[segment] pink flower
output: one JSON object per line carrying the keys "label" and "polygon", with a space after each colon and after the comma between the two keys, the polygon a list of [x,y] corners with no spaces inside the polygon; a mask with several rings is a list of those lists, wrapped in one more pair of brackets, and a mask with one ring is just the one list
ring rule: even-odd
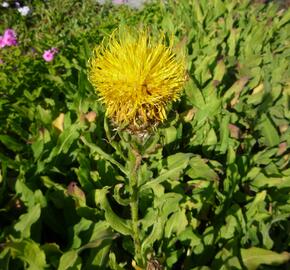
{"label": "pink flower", "polygon": [[3,36],[1,44],[3,47],[6,46],[16,46],[17,44],[17,40],[15,31],[12,29],[6,29]]}
{"label": "pink flower", "polygon": [[54,57],[54,54],[50,51],[52,50],[45,50],[42,56],[43,56],[43,59],[48,62],[52,61]]}
{"label": "pink flower", "polygon": [[6,29],[3,36],[0,36],[0,47],[2,48],[6,46],[16,46],[17,44],[17,40],[15,31],[12,29]]}
{"label": "pink flower", "polygon": [[52,48],[48,50],[45,50],[42,56],[45,61],[48,62],[52,61],[54,58],[54,56],[57,52],[58,54],[58,49],[56,48]]}

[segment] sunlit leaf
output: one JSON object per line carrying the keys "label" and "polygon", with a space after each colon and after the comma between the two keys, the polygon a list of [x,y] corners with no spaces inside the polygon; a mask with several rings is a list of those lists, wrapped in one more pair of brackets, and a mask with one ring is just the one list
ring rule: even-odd
{"label": "sunlit leaf", "polygon": [[244,265],[250,270],[256,270],[259,266],[263,264],[270,265],[277,265],[285,263],[290,260],[290,254],[287,252],[279,253],[264,249],[255,247],[251,247],[253,248],[245,249],[241,249],[241,255]]}
{"label": "sunlit leaf", "polygon": [[28,213],[21,215],[20,218],[19,222],[15,224],[14,229],[15,227],[15,230],[20,232],[23,238],[29,238],[31,234],[30,232],[31,228],[32,225],[39,219],[41,211],[40,206],[41,205],[37,204],[36,205],[30,208]]}

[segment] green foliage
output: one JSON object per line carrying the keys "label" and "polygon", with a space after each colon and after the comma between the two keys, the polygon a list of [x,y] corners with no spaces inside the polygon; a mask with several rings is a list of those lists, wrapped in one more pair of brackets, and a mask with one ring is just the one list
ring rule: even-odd
{"label": "green foliage", "polygon": [[[155,259],[166,269],[276,269],[289,266],[290,242],[290,172],[289,165],[290,133],[289,30],[290,9],[281,9],[273,3],[258,4],[248,0],[239,1],[221,0],[208,1],[186,0],[154,2],[137,11],[125,5],[116,6],[108,3],[101,6],[94,1],[27,1],[33,11],[26,17],[22,17],[15,8],[1,8],[1,33],[7,28],[14,28],[18,35],[18,46],[1,48],[0,82],[0,269],[132,269],[132,261],[136,259],[133,222],[131,218],[132,194],[138,194],[139,216],[138,225],[141,257],[151,266]],[[104,115],[104,110],[87,79],[87,62],[95,45],[120,25],[138,26],[143,25],[153,32],[162,31],[174,37],[176,53],[186,51],[188,79],[181,101],[173,104],[167,121],[140,145],[130,134],[114,130]],[[43,51],[55,46],[60,50],[51,63],[42,59]],[[138,185],[133,187],[129,184],[133,176]],[[132,171],[139,161],[137,173],[132,176]]]}

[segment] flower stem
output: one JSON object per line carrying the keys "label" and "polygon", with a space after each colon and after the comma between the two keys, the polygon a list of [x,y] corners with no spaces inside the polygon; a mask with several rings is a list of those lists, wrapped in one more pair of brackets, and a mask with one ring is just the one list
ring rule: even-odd
{"label": "flower stem", "polygon": [[132,150],[133,153],[135,157],[134,161],[134,165],[132,167],[129,179],[129,183],[131,192],[131,204],[130,202],[131,213],[132,225],[133,237],[135,252],[135,257],[137,264],[137,265],[142,266],[143,264],[143,260],[141,252],[141,244],[139,236],[138,213],[139,208],[138,203],[139,200],[138,195],[138,171],[141,164],[141,160],[142,158],[140,154],[135,150]]}

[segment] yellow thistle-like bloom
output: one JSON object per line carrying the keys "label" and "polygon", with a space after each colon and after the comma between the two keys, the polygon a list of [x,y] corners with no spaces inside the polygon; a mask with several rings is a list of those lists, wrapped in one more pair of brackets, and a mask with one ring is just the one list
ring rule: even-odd
{"label": "yellow thistle-like bloom", "polygon": [[100,99],[105,105],[107,109],[106,113],[108,117],[112,119],[114,123],[121,128],[125,127],[132,131],[144,131],[153,126],[166,119],[166,113],[165,109],[167,104],[178,99],[185,81],[185,70],[184,59],[178,59],[173,52],[172,46],[166,47],[164,44],[164,37],[154,42],[146,31],[142,31],[139,35],[132,35],[131,33],[121,34],[113,33],[107,45],[102,44],[95,49],[93,57],[89,61],[90,65],[89,80],[99,93]]}

